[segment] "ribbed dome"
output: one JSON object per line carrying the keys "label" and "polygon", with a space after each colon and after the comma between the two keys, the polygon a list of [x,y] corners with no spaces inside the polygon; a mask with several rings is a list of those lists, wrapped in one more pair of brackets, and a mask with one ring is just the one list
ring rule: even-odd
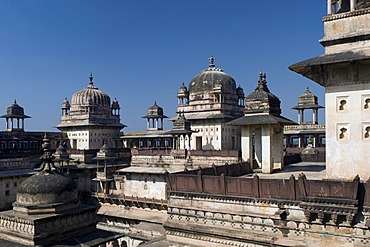
{"label": "ribbed dome", "polygon": [[76,183],[68,175],[54,171],[53,172],[47,171],[42,171],[26,179],[20,186],[17,195],[17,204],[24,205],[33,205],[35,204],[39,206],[47,204],[51,204],[64,203],[75,201],[78,199],[78,189]]}
{"label": "ribbed dome", "polygon": [[110,107],[110,97],[105,93],[96,88],[93,83],[93,78],[91,73],[90,78],[90,80],[89,85],[82,90],[74,94],[73,94],[71,102],[72,102],[72,105],[88,105],[105,106]]}
{"label": "ribbed dome", "polygon": [[236,94],[236,85],[235,81],[232,77],[225,73],[223,71],[221,68],[216,68],[214,63],[214,59],[212,56],[210,59],[210,64],[208,69],[204,70],[198,75],[192,79],[190,83],[189,88],[190,97],[195,94],[201,94],[205,92],[209,92],[216,91],[221,93],[225,93]]}

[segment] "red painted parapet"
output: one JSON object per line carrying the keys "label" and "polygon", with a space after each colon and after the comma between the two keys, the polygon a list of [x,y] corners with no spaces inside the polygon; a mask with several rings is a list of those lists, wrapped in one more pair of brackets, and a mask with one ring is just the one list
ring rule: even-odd
{"label": "red painted parapet", "polygon": [[302,173],[298,179],[300,197],[318,197],[335,198],[339,198],[351,200],[356,200],[358,188],[360,181],[360,177],[356,176],[353,181],[326,180],[308,180]]}
{"label": "red painted parapet", "polygon": [[[360,182],[358,176],[352,181],[322,180],[309,180],[301,173],[297,181],[293,175],[288,179],[262,179],[255,175],[252,177],[233,177],[222,174],[218,176],[210,175],[208,170],[204,173],[205,169],[199,169],[197,174],[168,174],[168,186],[169,192],[187,192],[234,196],[259,198],[260,199],[272,199],[298,201],[325,198],[333,202],[335,201],[344,203],[357,204],[357,193]],[[370,188],[367,191],[367,197],[366,205],[370,205]],[[217,168],[213,167],[214,173],[218,173]]]}

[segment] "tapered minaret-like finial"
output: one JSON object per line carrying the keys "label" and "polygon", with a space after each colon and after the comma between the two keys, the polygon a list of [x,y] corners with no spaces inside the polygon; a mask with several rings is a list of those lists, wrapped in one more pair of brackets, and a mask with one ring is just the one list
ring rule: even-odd
{"label": "tapered minaret-like finial", "polygon": [[91,72],[89,77],[90,81],[89,84],[92,85],[93,85],[93,76]]}
{"label": "tapered minaret-like finial", "polygon": [[209,58],[210,63],[209,67],[212,68],[216,67],[215,66],[214,62],[215,58],[216,57],[212,56]]}

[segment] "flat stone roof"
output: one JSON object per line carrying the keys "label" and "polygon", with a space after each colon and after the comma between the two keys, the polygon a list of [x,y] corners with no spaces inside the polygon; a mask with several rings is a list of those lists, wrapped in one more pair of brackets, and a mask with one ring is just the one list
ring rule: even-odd
{"label": "flat stone roof", "polygon": [[36,171],[32,169],[19,169],[15,170],[4,170],[0,171],[0,177],[2,178],[6,177],[21,176],[31,175],[35,173],[36,173]]}
{"label": "flat stone roof", "polygon": [[146,222],[157,223],[161,224],[165,222],[167,220],[168,214],[167,216],[167,211],[162,210],[162,211],[157,210],[141,209],[141,208],[118,206],[114,205],[110,205],[106,203],[102,205],[99,209],[97,213],[99,215],[103,215],[121,218],[132,219],[138,220]]}
{"label": "flat stone roof", "polygon": [[270,174],[256,173],[248,174],[242,177],[251,177],[255,174],[257,174],[260,178],[273,179],[289,179],[291,175],[294,175],[296,179],[298,178],[299,174],[304,173],[307,178],[307,179],[316,180],[321,180],[325,178],[326,178],[326,167],[325,162],[299,162],[301,163],[292,164],[285,167],[284,171],[282,171]]}
{"label": "flat stone roof", "polygon": [[[179,166],[176,166],[172,165],[168,167],[158,167],[138,166],[132,166],[124,168],[117,170],[118,172],[123,173],[138,173],[157,174],[165,174],[166,172],[173,173],[180,172],[184,171],[185,167],[183,165]],[[193,170],[191,169],[189,168],[189,170]]]}

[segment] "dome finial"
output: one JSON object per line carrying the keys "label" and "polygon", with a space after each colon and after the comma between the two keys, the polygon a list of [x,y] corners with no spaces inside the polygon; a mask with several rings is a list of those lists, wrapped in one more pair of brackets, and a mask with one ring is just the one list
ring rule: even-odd
{"label": "dome finial", "polygon": [[266,75],[267,74],[263,72],[261,68],[260,74],[259,72],[259,77],[258,84],[256,88],[256,90],[260,90],[264,91],[269,92],[269,90],[267,86]]}
{"label": "dome finial", "polygon": [[17,104],[16,98],[14,101],[14,104]]}
{"label": "dome finial", "polygon": [[93,85],[93,76],[91,72],[89,77],[90,81],[89,84],[92,85]]}
{"label": "dome finial", "polygon": [[209,58],[210,63],[209,67],[212,68],[216,67],[215,66],[214,62],[215,58],[216,57],[212,56]]}

